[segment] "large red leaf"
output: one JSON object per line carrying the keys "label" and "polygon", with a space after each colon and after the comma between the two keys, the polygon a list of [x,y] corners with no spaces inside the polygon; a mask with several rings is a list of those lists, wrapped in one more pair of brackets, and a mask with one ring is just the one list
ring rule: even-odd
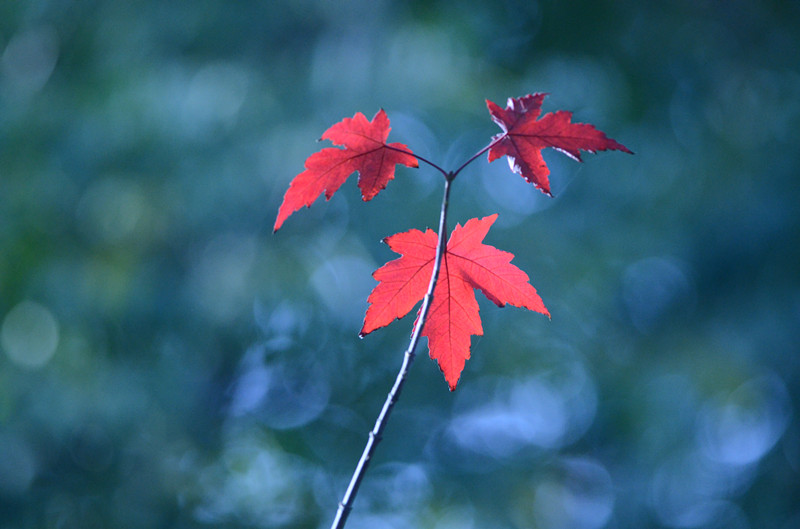
{"label": "large red leaf", "polygon": [[[530,281],[527,274],[512,264],[513,254],[499,250],[482,242],[490,227],[497,218],[496,214],[480,219],[471,219],[462,227],[457,224],[447,244],[426,322],[422,334],[428,338],[430,356],[437,361],[451,390],[455,389],[466,361],[470,356],[470,336],[483,334],[477,301],[473,289],[479,289],[499,307],[509,304],[550,315]],[[438,235],[429,229],[424,232],[412,230],[394,235],[384,239],[390,248],[403,256],[380,267],[372,276],[380,283],[371,291],[361,337],[406,315],[425,295],[433,268]]]}
{"label": "large red leaf", "polygon": [[330,127],[321,137],[345,148],[325,148],[311,155],[305,162],[305,170],[293,179],[280,207],[274,227],[275,232],[291,214],[305,206],[309,207],[323,191],[329,200],[346,179],[355,172],[359,172],[358,184],[364,201],[370,200],[394,178],[395,164],[401,164],[411,167],[418,167],[418,162],[408,147],[399,143],[386,144],[390,128],[390,122],[385,112],[381,109],[370,122],[360,111],[352,118],[346,118]]}
{"label": "large red leaf", "polygon": [[493,120],[504,131],[493,138],[493,144],[489,150],[488,159],[491,162],[503,156],[507,156],[512,171],[517,173],[545,193],[550,195],[549,170],[541,154],[542,149],[551,147],[580,162],[580,150],[594,153],[601,150],[618,150],[633,154],[625,146],[608,137],[592,125],[580,123],[571,123],[572,112],[560,111],[546,114],[539,120],[542,102],[547,94],[537,93],[519,98],[509,98],[505,110],[487,99],[487,106]]}

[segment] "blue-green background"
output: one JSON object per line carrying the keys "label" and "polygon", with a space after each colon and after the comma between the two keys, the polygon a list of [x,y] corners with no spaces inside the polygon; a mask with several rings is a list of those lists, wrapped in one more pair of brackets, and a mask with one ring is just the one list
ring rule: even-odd
{"label": "blue-green background", "polygon": [[271,230],[282,195],[327,126],[358,112],[388,111],[394,140],[452,170],[499,132],[483,102],[549,91],[544,110],[569,109],[637,152],[588,154],[583,165],[549,151],[555,199],[548,199],[499,162],[476,161],[454,182],[450,224],[498,212],[486,242],[514,254],[551,311],[553,320],[518,308],[498,308],[480,296],[485,336],[473,338],[471,358],[453,394],[422,347],[347,525],[354,528],[794,528],[800,526],[800,364],[800,4],[795,1],[558,2],[554,1],[109,1],[5,0],[0,12],[0,528],[143,528],[326,527],[402,360],[412,322],[410,316],[361,340],[357,336],[375,268],[395,256],[380,239],[413,228],[436,227],[442,180],[434,170],[401,168],[383,194],[363,204],[352,179],[331,199],[294,214],[275,236]]}

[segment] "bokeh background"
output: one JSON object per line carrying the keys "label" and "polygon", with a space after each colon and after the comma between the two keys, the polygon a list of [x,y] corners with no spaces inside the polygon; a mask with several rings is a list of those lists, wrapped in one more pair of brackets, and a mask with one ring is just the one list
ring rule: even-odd
{"label": "bokeh background", "polygon": [[637,152],[588,155],[584,164],[548,152],[555,199],[538,193],[500,161],[477,160],[455,180],[450,224],[499,212],[486,242],[513,253],[552,312],[552,320],[520,309],[496,307],[480,296],[485,336],[473,338],[472,356],[453,394],[422,347],[348,522],[351,528],[800,528],[800,425],[798,421],[800,304],[800,4],[793,1],[446,1],[99,1],[18,0],[0,2],[0,528],[326,528],[408,346],[410,316],[361,340],[357,336],[375,268],[396,256],[379,240],[395,232],[436,226],[442,181],[430,168],[400,169],[383,194],[364,205],[352,179],[331,199],[294,214],[277,234],[270,232],[282,195],[325,129],[344,117],[386,109],[394,127],[389,138],[452,170],[500,131],[490,120],[483,101],[549,91],[544,110],[569,109]]}

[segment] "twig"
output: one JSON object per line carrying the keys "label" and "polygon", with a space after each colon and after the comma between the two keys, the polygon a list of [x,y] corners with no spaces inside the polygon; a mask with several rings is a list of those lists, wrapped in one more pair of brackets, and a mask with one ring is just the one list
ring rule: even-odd
{"label": "twig", "polygon": [[345,523],[360,485],[376,447],[380,441],[389,416],[400,394],[408,372],[415,358],[415,350],[421,335],[433,297],[433,293],[437,282],[442,260],[445,253],[447,211],[451,184],[456,175],[455,171],[447,174],[443,171],[445,175],[445,184],[439,222],[438,239],[435,256],[435,261],[428,288],[423,300],[419,315],[399,372],[372,430],[370,431],[366,445],[338,509],[334,520],[331,529],[342,529]]}

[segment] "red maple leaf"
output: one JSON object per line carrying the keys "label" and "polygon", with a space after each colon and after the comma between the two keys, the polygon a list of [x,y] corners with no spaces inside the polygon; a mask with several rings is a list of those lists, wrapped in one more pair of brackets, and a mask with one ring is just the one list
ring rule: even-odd
{"label": "red maple leaf", "polygon": [[370,122],[362,113],[356,113],[353,118],[346,118],[330,127],[321,137],[345,148],[325,148],[311,155],[305,162],[305,170],[294,178],[285,194],[272,231],[277,231],[290,215],[305,206],[309,207],[323,191],[328,201],[347,178],[354,172],[359,172],[358,184],[364,201],[370,200],[394,178],[395,164],[401,164],[411,167],[418,167],[418,161],[409,148],[401,143],[386,143],[390,129],[390,122],[385,112],[381,109]]}
{"label": "red maple leaf", "polygon": [[[422,335],[428,338],[430,356],[437,361],[451,390],[455,389],[466,361],[470,356],[470,336],[483,334],[478,305],[474,292],[477,288],[499,307],[509,304],[550,315],[525,272],[510,263],[514,255],[482,243],[497,214],[480,219],[470,219],[464,226],[456,225],[443,254],[440,271]],[[406,315],[425,295],[433,268],[438,237],[434,231],[429,229],[424,232],[412,230],[387,237],[384,241],[402,257],[389,262],[374,272],[373,277],[379,282],[367,299],[369,304],[360,336],[364,336],[370,332]]]}
{"label": "red maple leaf", "polygon": [[543,192],[550,196],[549,170],[541,154],[542,149],[551,147],[580,162],[580,150],[594,153],[601,150],[618,150],[633,154],[625,146],[610,138],[590,124],[571,123],[572,112],[560,111],[546,114],[539,120],[542,102],[547,94],[542,92],[517,98],[508,98],[506,109],[502,109],[496,104],[487,99],[487,106],[493,121],[499,125],[504,132],[495,136],[488,154],[488,161],[491,162],[503,156],[507,156],[512,171],[519,174]]}

